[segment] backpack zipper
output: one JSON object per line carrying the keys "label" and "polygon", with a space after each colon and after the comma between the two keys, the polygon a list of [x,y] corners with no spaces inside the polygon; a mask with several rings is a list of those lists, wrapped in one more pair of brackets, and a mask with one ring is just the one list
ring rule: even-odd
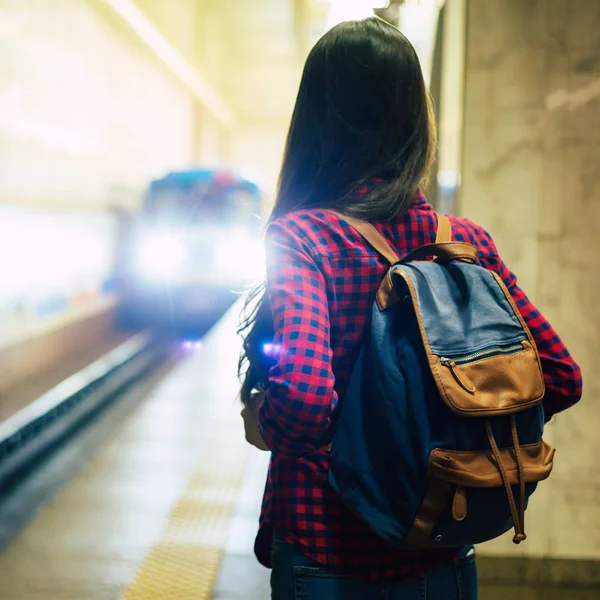
{"label": "backpack zipper", "polygon": [[461,387],[471,394],[475,394],[476,390],[475,386],[466,373],[457,369],[458,365],[469,363],[476,360],[502,354],[506,355],[515,353],[523,349],[522,343],[506,346],[499,346],[490,348],[464,356],[456,357],[452,359],[445,357],[440,357],[440,363],[450,369],[452,374]]}
{"label": "backpack zipper", "polygon": [[479,351],[468,355],[456,357],[454,358],[440,357],[440,362],[445,366],[451,366],[451,364],[459,365],[499,354],[512,354],[524,349],[521,341],[517,344],[513,344],[509,346],[498,346]]}

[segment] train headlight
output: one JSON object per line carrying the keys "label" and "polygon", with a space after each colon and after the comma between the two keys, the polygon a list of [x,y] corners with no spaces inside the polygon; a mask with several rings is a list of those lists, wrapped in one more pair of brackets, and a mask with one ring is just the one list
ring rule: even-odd
{"label": "train headlight", "polygon": [[162,234],[149,234],[141,238],[137,244],[135,260],[137,268],[142,276],[149,279],[158,280],[167,280],[179,276],[186,262],[186,253],[185,246],[176,235],[160,233]]}

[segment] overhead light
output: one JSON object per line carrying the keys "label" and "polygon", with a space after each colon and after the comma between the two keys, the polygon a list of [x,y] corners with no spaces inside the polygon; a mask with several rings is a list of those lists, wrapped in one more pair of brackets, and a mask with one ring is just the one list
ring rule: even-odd
{"label": "overhead light", "polygon": [[390,4],[389,0],[331,0],[328,22],[330,28],[341,22],[351,20],[357,20],[374,16],[374,9],[383,9],[388,8]]}
{"label": "overhead light", "polygon": [[202,76],[198,71],[158,30],[146,17],[142,11],[130,0],[104,0],[116,13],[173,73],[190,89],[207,109],[224,125],[230,127],[234,125],[234,118],[230,111],[216,91]]}

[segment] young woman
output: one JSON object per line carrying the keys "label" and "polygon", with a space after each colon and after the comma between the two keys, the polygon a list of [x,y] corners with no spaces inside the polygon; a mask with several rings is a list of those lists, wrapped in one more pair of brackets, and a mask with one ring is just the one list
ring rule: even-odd
{"label": "young woman", "polygon": [[[377,18],[337,25],[316,44],[306,63],[287,140],[276,203],[266,232],[267,286],[254,291],[259,307],[242,326],[245,338],[241,369],[245,368],[242,398],[248,423],[257,422],[256,432],[247,424],[249,440],[272,453],[256,548],[257,559],[271,570],[273,600],[389,599],[470,600],[477,597],[475,558],[473,548],[399,551],[375,536],[347,510],[327,483],[328,457],[326,449],[331,440],[335,408],[342,402],[378,287],[386,271],[386,262],[342,219],[324,208],[372,222],[401,258],[419,246],[435,241],[438,217],[419,190],[431,166],[436,140],[431,104],[416,53],[405,37],[395,28]],[[488,232],[466,219],[450,217],[454,239],[474,244],[479,250],[479,264],[501,275],[537,342],[546,380],[545,410],[548,417],[576,402],[581,394],[581,373],[558,336],[518,287],[515,277],[503,263]]]}

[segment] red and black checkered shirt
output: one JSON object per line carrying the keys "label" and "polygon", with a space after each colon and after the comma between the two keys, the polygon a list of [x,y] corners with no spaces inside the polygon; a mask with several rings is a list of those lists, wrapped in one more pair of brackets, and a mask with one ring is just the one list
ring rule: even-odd
{"label": "red and black checkered shirt", "polygon": [[[259,414],[260,431],[272,453],[255,551],[260,562],[270,567],[269,550],[273,529],[311,559],[358,578],[375,581],[412,579],[456,557],[454,550],[400,551],[391,547],[373,534],[344,506],[328,483],[328,454],[323,450],[332,438],[330,418],[338,403],[342,401],[370,316],[376,292],[389,265],[342,219],[321,210],[304,210],[287,215],[271,224],[267,232],[267,286],[274,318],[275,340],[271,347],[279,350],[276,365],[271,369],[266,397]],[[516,277],[503,263],[489,234],[467,219],[450,216],[454,240],[471,243],[479,249],[479,264],[499,274],[507,286],[537,343],[545,377],[546,389],[544,404],[547,417],[574,404],[581,396],[582,382],[579,368],[554,330],[518,287]],[[390,223],[375,225],[401,258],[421,245],[434,242],[437,228],[437,214],[421,194],[417,194],[413,206]]]}

